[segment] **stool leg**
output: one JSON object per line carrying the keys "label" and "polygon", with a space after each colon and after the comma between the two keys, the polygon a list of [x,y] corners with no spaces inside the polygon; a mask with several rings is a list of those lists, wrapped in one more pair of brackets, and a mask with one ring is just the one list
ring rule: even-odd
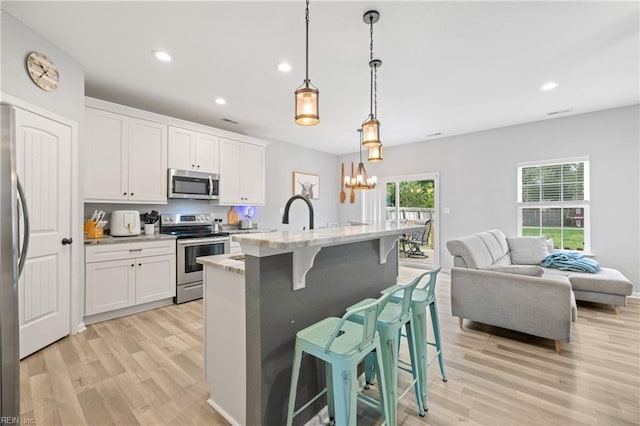
{"label": "stool leg", "polygon": [[331,366],[333,396],[334,418],[336,426],[347,426],[356,424],[357,414],[357,392],[354,383],[354,375],[349,366],[338,362]]}
{"label": "stool leg", "polygon": [[295,410],[297,384],[299,377],[299,372],[301,364],[302,355],[302,351],[296,345],[293,365],[292,370],[288,408],[287,417],[287,426],[291,426],[293,421],[293,414]]}
{"label": "stool leg", "polygon": [[444,366],[442,347],[441,341],[439,321],[436,301],[434,300],[429,306],[436,347],[437,351],[437,355],[442,378],[443,382],[447,382],[447,378]]}
{"label": "stool leg", "polygon": [[365,358],[364,364],[365,380],[365,388],[369,390],[369,385],[373,383],[374,376],[376,372],[375,369],[375,362],[374,364],[375,354],[370,352]]}
{"label": "stool leg", "polygon": [[417,366],[418,378],[422,399],[422,404],[425,410],[428,410],[428,384],[427,347],[426,308],[426,303],[414,303],[412,306],[412,318],[413,330],[416,336],[415,341],[417,342],[415,348],[417,359]]}
{"label": "stool leg", "polygon": [[383,360],[381,342],[379,336],[376,340],[376,360],[377,366],[376,370],[378,378],[379,397],[381,402],[385,420],[385,424],[388,426],[396,424],[395,412],[393,418],[390,411],[391,397],[388,392],[387,374]]}
{"label": "stool leg", "polygon": [[334,393],[332,371],[332,365],[328,363],[325,363],[325,375],[327,391],[327,402],[328,412],[330,420],[334,420],[335,418],[334,397]]}
{"label": "stool leg", "polygon": [[422,361],[418,359],[416,344],[420,345],[423,340],[416,334],[413,323],[412,321],[405,325],[410,356],[412,372],[412,376],[414,380],[414,390],[419,410],[419,415],[423,417],[425,414],[423,395],[420,384],[420,369],[417,364]]}
{"label": "stool leg", "polygon": [[[385,378],[385,395],[388,396],[387,405],[389,413],[389,417],[387,423],[388,426],[395,426],[397,414],[397,392],[398,360],[398,352],[397,329],[394,327],[386,327],[378,326],[378,331],[382,348],[380,356],[382,363],[381,372],[380,376]],[[378,386],[382,386],[381,382]]]}

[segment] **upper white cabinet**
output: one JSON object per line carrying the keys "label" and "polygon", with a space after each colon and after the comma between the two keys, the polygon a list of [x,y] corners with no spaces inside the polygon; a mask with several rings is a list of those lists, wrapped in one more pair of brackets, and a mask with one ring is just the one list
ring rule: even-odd
{"label": "upper white cabinet", "polygon": [[169,168],[185,170],[191,170],[212,173],[219,173],[219,159],[218,155],[219,137],[176,127],[169,126],[169,138],[168,143],[169,151],[168,158]]}
{"label": "upper white cabinet", "polygon": [[167,203],[167,125],[92,108],[86,108],[87,138],[84,148],[85,156],[85,202],[112,202]]}
{"label": "upper white cabinet", "polygon": [[265,147],[241,142],[225,138],[220,138],[220,205],[264,205],[265,201]]}

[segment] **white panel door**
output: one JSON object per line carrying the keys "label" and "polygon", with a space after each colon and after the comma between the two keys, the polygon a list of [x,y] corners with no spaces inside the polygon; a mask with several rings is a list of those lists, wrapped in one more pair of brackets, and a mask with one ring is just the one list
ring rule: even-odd
{"label": "white panel door", "polygon": [[[70,245],[63,245],[62,240],[70,237],[71,205],[71,129],[66,125],[20,109],[16,109],[17,147],[17,171],[23,185],[28,208],[30,231],[29,249],[24,272],[19,282],[20,357],[24,357],[70,333],[70,262],[71,254]],[[24,230],[25,223],[21,223],[20,229]]]}
{"label": "white panel door", "polygon": [[176,296],[176,255],[165,255],[163,256],[157,256],[140,258],[136,259],[136,304],[145,303]]}
{"label": "white panel door", "polygon": [[162,124],[144,120],[129,118],[129,199],[142,202],[152,202],[167,203],[167,126]]}

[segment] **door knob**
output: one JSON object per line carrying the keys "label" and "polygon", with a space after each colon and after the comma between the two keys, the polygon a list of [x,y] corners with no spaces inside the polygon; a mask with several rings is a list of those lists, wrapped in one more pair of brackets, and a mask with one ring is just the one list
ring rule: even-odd
{"label": "door knob", "polygon": [[71,238],[63,238],[62,241],[62,245],[69,245],[73,243],[73,239]]}

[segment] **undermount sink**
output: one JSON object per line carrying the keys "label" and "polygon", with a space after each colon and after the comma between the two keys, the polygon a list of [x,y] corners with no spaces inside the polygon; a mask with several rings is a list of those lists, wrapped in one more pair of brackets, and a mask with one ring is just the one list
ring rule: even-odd
{"label": "undermount sink", "polygon": [[245,255],[243,254],[237,254],[239,255],[230,256],[229,259],[240,261],[245,261]]}

